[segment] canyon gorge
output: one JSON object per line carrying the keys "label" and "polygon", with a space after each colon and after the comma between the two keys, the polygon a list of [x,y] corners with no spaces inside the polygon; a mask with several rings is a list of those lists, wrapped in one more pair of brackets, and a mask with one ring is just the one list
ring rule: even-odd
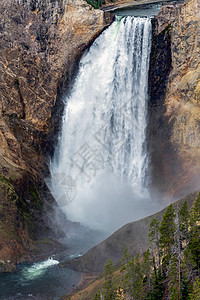
{"label": "canyon gorge", "polygon": [[[46,182],[50,175],[49,165],[55,152],[61,130],[66,94],[71,91],[78,72],[80,59],[98,36],[114,22],[114,14],[100,9],[95,9],[84,0],[2,0],[0,8],[1,15],[0,26],[0,70],[1,84],[0,95],[1,99],[0,114],[0,142],[1,146],[0,159],[0,272],[11,271],[15,269],[16,264],[30,259],[40,251],[39,240],[50,240],[50,248],[56,249],[57,245],[50,238],[58,239],[64,234],[57,221],[56,213],[67,224],[62,208],[59,208]],[[162,206],[199,190],[200,186],[200,23],[200,0],[187,0],[163,4],[157,16],[151,18],[152,34],[149,64],[147,112],[146,147],[150,163],[149,174],[149,190]],[[79,265],[79,269],[99,270],[114,247],[112,243],[107,247],[105,242],[102,247],[103,259],[94,267],[91,257],[100,252],[88,253],[85,258],[76,261]],[[113,1],[119,8],[123,1]],[[118,253],[112,258],[118,262]],[[135,225],[129,230],[134,231]],[[84,127],[83,121],[80,126]]]}

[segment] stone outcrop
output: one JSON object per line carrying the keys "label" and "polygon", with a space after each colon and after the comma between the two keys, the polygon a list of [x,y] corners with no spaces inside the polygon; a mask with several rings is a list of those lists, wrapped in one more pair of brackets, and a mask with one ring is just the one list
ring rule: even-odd
{"label": "stone outcrop", "polygon": [[149,111],[150,113],[148,135],[149,133],[149,148],[153,164],[153,186],[172,197],[177,197],[199,188],[200,184],[199,175],[200,177],[200,112],[200,0],[191,0],[183,3],[165,5],[161,8],[160,12],[154,21],[154,29],[149,81],[150,85],[150,94]]}
{"label": "stone outcrop", "polygon": [[54,201],[49,193],[44,181],[48,173],[47,161],[56,140],[55,132],[58,132],[60,115],[63,109],[62,97],[76,70],[77,63],[84,50],[105,27],[112,21],[109,15],[94,9],[83,0],[2,0],[0,8],[1,17],[0,25],[0,153],[0,259],[2,270],[6,270],[7,266],[17,262],[23,254],[27,254],[27,249],[34,250],[33,239],[46,230],[41,214],[52,205]]}

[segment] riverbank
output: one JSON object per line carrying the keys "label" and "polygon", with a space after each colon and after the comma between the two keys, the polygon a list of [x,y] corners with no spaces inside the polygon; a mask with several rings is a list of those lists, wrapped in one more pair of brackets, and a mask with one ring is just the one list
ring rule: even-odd
{"label": "riverbank", "polygon": [[42,240],[38,240],[31,242],[33,243],[32,248],[30,251],[25,253],[19,257],[18,258],[13,264],[13,262],[8,260],[5,262],[2,260],[0,260],[0,274],[3,273],[7,273],[12,272],[16,270],[18,265],[20,264],[29,262],[30,263],[35,263],[39,261],[44,260],[53,255],[57,255],[58,256],[67,251],[68,250],[68,246],[59,242],[59,241],[51,239],[40,239]]}
{"label": "riverbank", "polygon": [[[96,286],[98,289],[101,283],[102,285],[103,279],[104,278],[100,278],[100,273],[82,273],[81,280],[78,285],[74,288],[72,292],[68,295],[63,296],[62,299],[66,300],[69,299],[69,296],[72,298],[70,299],[76,300],[80,299],[80,295],[81,297],[84,293],[85,294],[88,296],[88,289],[91,290],[89,289],[93,290],[95,286]],[[92,289],[90,288],[91,286],[92,284]]]}
{"label": "riverbank", "polygon": [[[68,295],[63,296],[61,299],[66,300],[70,300],[68,299],[75,300],[83,300],[94,299],[95,295],[101,290],[102,285],[104,281],[103,275],[98,273],[90,273],[88,274],[83,274],[82,277],[80,284],[73,290],[73,292]],[[116,283],[120,283],[121,278],[122,276],[120,271],[119,268],[118,269],[114,271],[114,275],[116,282]]]}

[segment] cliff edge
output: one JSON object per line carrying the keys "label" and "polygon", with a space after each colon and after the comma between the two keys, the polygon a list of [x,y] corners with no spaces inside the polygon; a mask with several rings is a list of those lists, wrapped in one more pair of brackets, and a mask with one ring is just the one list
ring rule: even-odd
{"label": "cliff edge", "polygon": [[190,0],[183,3],[173,3],[164,5],[155,19],[153,25],[153,36],[149,80],[150,93],[149,106],[149,119],[148,130],[149,150],[152,162],[152,170],[153,186],[171,197],[178,198],[200,188],[200,177],[200,106],[200,0]]}
{"label": "cliff edge", "polygon": [[48,229],[50,225],[48,220],[43,218],[55,203],[45,184],[44,179],[48,174],[48,157],[52,153],[58,131],[60,116],[63,110],[62,97],[74,74],[77,66],[77,62],[86,48],[103,29],[111,23],[112,19],[109,15],[94,9],[83,0],[50,0],[46,1],[28,0],[2,0],[0,8],[1,19],[0,25],[0,130],[0,271],[10,270],[25,255],[36,250],[33,239],[47,235]]}

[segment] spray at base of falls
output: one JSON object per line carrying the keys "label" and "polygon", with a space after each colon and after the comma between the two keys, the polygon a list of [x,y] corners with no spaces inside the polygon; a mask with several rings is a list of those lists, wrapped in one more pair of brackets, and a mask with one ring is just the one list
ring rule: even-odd
{"label": "spray at base of falls", "polygon": [[147,109],[148,91],[148,74],[151,43],[151,18],[144,18],[127,17],[119,18],[105,31],[96,40],[81,60],[79,72],[70,95],[66,99],[66,104],[60,141],[50,166],[52,177],[50,187],[53,195],[69,219],[73,221],[78,221],[93,228],[102,229],[112,231],[126,223],[142,217],[156,210],[149,202],[148,187],[148,178],[147,174],[149,162],[146,146]]}
{"label": "spray at base of falls", "polygon": [[[77,272],[70,269],[61,267],[58,260],[53,256],[43,261],[32,263],[31,264],[27,263],[19,264],[15,272],[8,273],[4,273],[0,275],[0,299],[14,300],[29,299],[35,299],[39,300],[50,299],[55,300],[59,299],[62,295],[70,293],[75,285],[79,283],[81,279],[81,274]],[[69,259],[73,256],[69,256],[64,259]],[[74,257],[79,256],[74,254]]]}
{"label": "spray at base of falls", "polygon": [[59,261],[56,260],[51,257],[45,261],[37,263],[34,263],[32,266],[24,268],[23,272],[22,273],[22,279],[23,281],[28,280],[34,280],[36,278],[41,276],[45,273],[46,269],[54,265],[59,264]]}

